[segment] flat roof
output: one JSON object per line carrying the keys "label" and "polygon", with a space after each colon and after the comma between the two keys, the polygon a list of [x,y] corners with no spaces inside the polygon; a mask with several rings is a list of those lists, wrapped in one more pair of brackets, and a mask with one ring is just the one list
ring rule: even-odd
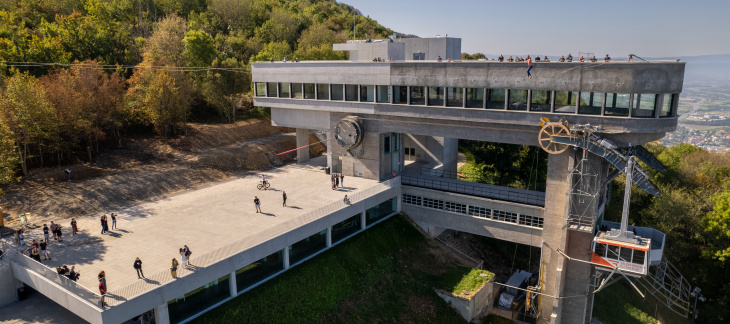
{"label": "flat roof", "polygon": [[[150,277],[156,273],[169,270],[172,257],[181,262],[178,249],[186,245],[191,249],[193,265],[196,257],[243,239],[257,240],[260,233],[331,203],[342,200],[345,194],[350,195],[378,185],[378,181],[355,177],[344,177],[345,188],[331,189],[330,176],[324,173],[325,157],[317,157],[308,164],[288,165],[246,176],[239,177],[198,189],[186,191],[128,208],[117,210],[111,208],[105,213],[115,212],[119,215],[116,229],[107,234],[101,234],[100,214],[77,218],[80,234],[74,237],[70,235],[70,218],[59,221],[64,227],[64,242],[50,241],[49,250],[52,260],[43,262],[46,266],[57,267],[62,265],[75,266],[81,273],[78,283],[94,292],[98,292],[97,274],[102,270],[106,272],[108,291],[113,291],[138,280],[133,264],[137,256],[141,259],[145,276]],[[42,237],[42,228],[27,231],[26,240],[27,244]],[[272,187],[268,190],[257,190],[256,186],[261,180],[261,174],[265,174]],[[254,196],[260,197],[262,213],[256,213],[253,203]],[[288,198],[286,207],[282,206],[282,194],[285,190]],[[266,237],[260,237],[261,241],[269,239],[270,232]],[[6,238],[6,244],[13,238]]]}

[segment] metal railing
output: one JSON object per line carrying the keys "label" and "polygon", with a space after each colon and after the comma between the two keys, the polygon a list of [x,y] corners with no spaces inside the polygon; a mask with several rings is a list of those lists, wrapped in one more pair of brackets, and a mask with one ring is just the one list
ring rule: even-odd
{"label": "metal railing", "polygon": [[[177,277],[183,277],[195,272],[195,269],[202,268],[213,265],[284,234],[327,215],[363,200],[371,196],[389,189],[400,183],[401,177],[384,181],[374,186],[348,196],[349,202],[342,200],[334,202],[310,212],[262,231],[253,236],[251,236],[191,259],[189,269],[178,265]],[[110,306],[115,306],[173,281],[170,270],[166,269],[117,289],[107,293],[105,301]]]}
{"label": "metal railing", "polygon": [[17,250],[8,251],[6,256],[10,258],[10,261],[51,281],[70,293],[73,294],[97,307],[101,307],[101,296],[97,293],[96,293],[58,273],[56,270],[34,260]]}
{"label": "metal railing", "polygon": [[451,192],[493,199],[524,204],[541,207],[545,207],[545,197],[544,193],[533,193],[528,191],[505,187],[499,187],[483,184],[464,182],[458,182],[451,180],[447,180],[422,176],[416,176],[402,175],[402,184],[405,185]]}

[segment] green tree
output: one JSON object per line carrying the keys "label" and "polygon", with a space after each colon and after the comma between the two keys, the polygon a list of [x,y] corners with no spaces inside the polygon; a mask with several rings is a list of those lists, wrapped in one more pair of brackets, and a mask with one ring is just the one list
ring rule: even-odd
{"label": "green tree", "polygon": [[[249,71],[232,70],[212,70],[207,72],[204,85],[203,94],[207,102],[214,106],[217,110],[222,119],[232,123],[235,122],[236,111],[242,109],[241,102],[245,92],[249,91],[250,79],[250,75]],[[235,58],[229,58],[220,62],[216,59],[213,63],[213,67],[220,68],[241,68],[242,66]]]}
{"label": "green tree", "polygon": [[185,35],[183,42],[184,49],[183,52],[183,56],[188,66],[204,67],[209,66],[218,55],[213,38],[207,33],[201,30],[190,30]]}
{"label": "green tree", "polygon": [[164,64],[173,64],[178,66],[182,66],[184,62],[183,53],[184,49],[183,40],[187,31],[187,26],[185,20],[175,14],[171,14],[158,23],[153,33],[145,43],[145,47],[143,57],[147,60]]}
{"label": "green tree", "polygon": [[269,43],[264,46],[263,50],[256,55],[251,58],[250,61],[251,62],[274,60],[281,60],[286,57],[291,57],[291,49],[288,43],[282,41],[282,42]]}
{"label": "green tree", "polygon": [[[0,123],[0,184],[7,184],[17,180],[15,174],[19,161],[19,157],[16,151],[16,144],[14,140],[12,132],[9,129],[4,123]],[[2,190],[0,187],[0,194],[2,194]]]}

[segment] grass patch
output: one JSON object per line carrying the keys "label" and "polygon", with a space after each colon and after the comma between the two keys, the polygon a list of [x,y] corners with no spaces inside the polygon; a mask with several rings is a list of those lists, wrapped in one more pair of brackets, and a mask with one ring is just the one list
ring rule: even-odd
{"label": "grass patch", "polygon": [[433,292],[443,275],[461,268],[450,260],[435,252],[435,243],[425,238],[401,216],[396,216],[334,247],[330,250],[294,268],[196,319],[193,323],[394,323],[406,322],[465,323],[463,319]]}
{"label": "grass patch", "polygon": [[610,286],[595,294],[593,316],[599,318],[603,324],[630,324],[634,323],[647,324],[665,323],[680,324],[690,324],[689,320],[681,316],[666,308],[663,304],[658,302],[654,297],[649,295],[643,300],[625,279]]}
{"label": "grass patch", "polygon": [[436,287],[460,297],[469,299],[473,297],[474,293],[483,287],[485,283],[495,276],[494,274],[488,271],[464,267],[458,267],[443,275],[440,279]]}

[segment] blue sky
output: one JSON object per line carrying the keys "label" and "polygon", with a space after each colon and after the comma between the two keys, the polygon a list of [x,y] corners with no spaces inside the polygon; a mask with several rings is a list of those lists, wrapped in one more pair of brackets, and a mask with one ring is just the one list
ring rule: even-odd
{"label": "blue sky", "polygon": [[569,51],[575,56],[579,52],[592,52],[601,57],[607,53],[614,57],[622,57],[630,53],[645,57],[667,57],[715,54],[730,54],[730,0],[634,0],[539,1],[525,0],[521,1],[451,0],[438,1],[430,0],[337,0],[359,9],[363,14],[396,31],[423,37],[433,37],[446,34],[462,39],[462,51],[470,53],[480,52],[489,54],[538,55],[566,55]]}

